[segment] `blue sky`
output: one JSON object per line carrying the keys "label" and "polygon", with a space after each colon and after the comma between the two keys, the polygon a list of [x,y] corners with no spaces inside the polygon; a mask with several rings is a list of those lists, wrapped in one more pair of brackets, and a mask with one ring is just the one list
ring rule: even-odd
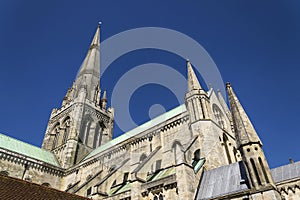
{"label": "blue sky", "polygon": [[[221,1],[214,0],[208,1],[135,1],[62,1],[12,0],[0,2],[0,88],[1,92],[0,105],[0,132],[40,147],[49,116],[52,108],[59,107],[63,97],[75,78],[95,30],[98,21],[102,21],[101,41],[128,29],[143,27],[161,27],[176,30],[191,37],[204,47],[216,64],[225,82],[230,81],[244,107],[252,121],[263,142],[265,152],[271,168],[287,163],[289,158],[300,160],[299,148],[300,134],[299,128],[300,98],[299,88],[300,82],[298,76],[300,69],[299,55],[300,51],[300,2],[296,0],[279,1],[235,1],[231,0]],[[103,89],[107,89],[109,99],[114,85],[120,77],[134,66],[152,62],[161,63],[172,67],[185,76],[185,60],[171,53],[158,50],[139,50],[124,55],[114,62],[103,75],[101,82]],[[136,90],[130,102],[130,113],[137,124],[149,120],[148,111],[152,104],[162,104],[168,110],[179,104],[167,88],[154,84],[148,84]],[[116,126],[116,134],[120,134],[120,130]]]}

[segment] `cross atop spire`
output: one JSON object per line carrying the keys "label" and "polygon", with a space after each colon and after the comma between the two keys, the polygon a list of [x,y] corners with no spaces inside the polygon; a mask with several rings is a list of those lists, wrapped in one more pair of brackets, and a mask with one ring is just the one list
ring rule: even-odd
{"label": "cross atop spire", "polygon": [[256,143],[262,145],[262,144],[251,122],[243,108],[233,90],[230,83],[226,83],[226,86],[231,109],[234,126],[236,134],[237,146],[239,148],[247,144]]}
{"label": "cross atop spire", "polygon": [[188,91],[197,90],[198,90],[202,89],[195,73],[189,60],[187,58],[187,63],[188,79]]}

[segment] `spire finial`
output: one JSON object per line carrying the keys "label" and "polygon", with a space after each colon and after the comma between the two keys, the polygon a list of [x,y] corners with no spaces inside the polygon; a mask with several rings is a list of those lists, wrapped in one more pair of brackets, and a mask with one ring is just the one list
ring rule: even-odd
{"label": "spire finial", "polygon": [[102,101],[103,100],[107,101],[107,93],[105,89],[102,97]]}
{"label": "spire finial", "polygon": [[226,88],[230,88],[231,87],[231,83],[230,82],[226,82]]}

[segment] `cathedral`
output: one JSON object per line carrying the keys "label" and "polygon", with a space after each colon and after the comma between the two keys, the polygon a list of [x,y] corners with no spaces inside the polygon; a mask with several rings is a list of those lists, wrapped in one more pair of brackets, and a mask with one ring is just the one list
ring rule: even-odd
{"label": "cathedral", "polygon": [[71,85],[62,101],[61,107],[52,110],[45,133],[43,143],[41,148],[33,146],[0,133],[0,180],[9,177],[33,184],[96,200],[206,200],[210,199],[263,200],[300,200],[300,162],[291,163],[274,169],[270,169],[263,150],[263,144],[229,82],[226,85],[229,107],[220,91],[215,91],[212,87],[207,91],[202,88],[193,69],[191,61],[186,62],[188,86],[185,97],[185,103],[125,133],[117,138],[113,138],[114,113],[119,111],[107,106],[107,98],[106,91],[101,91],[100,80],[100,25],[99,25],[75,81]]}

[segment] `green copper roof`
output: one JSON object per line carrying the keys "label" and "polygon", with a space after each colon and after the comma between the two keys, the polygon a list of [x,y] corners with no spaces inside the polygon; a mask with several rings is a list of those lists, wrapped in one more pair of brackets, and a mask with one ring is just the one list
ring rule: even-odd
{"label": "green copper roof", "polygon": [[36,159],[55,166],[59,166],[59,165],[54,155],[50,152],[35,146],[29,144],[18,140],[7,136],[2,134],[0,134],[0,148],[2,148],[28,157]]}
{"label": "green copper roof", "polygon": [[131,185],[128,181],[126,184],[115,193],[116,194],[122,193],[130,190],[131,189]]}
{"label": "green copper roof", "polygon": [[206,160],[205,158],[201,158],[197,163],[194,168],[194,173],[196,174],[201,168],[204,164]]}
{"label": "green copper roof", "polygon": [[131,184],[128,182],[124,183],[126,184],[119,185],[112,188],[108,193],[109,196],[122,193],[130,190],[131,188]]}
{"label": "green copper roof", "polygon": [[109,197],[110,196],[118,191],[122,186],[123,185],[120,185],[116,186],[110,189],[110,191],[108,193]]}
{"label": "green copper roof", "polygon": [[181,105],[155,118],[139,126],[108,142],[103,145],[102,145],[90,153],[85,159],[85,160],[109,148],[124,141],[137,135],[142,132],[159,124],[186,111],[186,108],[184,104]]}
{"label": "green copper roof", "polygon": [[146,180],[147,180],[147,182],[158,180],[169,176],[175,174],[175,172],[176,172],[174,167],[170,168],[169,168],[162,170],[155,174],[148,176]]}

